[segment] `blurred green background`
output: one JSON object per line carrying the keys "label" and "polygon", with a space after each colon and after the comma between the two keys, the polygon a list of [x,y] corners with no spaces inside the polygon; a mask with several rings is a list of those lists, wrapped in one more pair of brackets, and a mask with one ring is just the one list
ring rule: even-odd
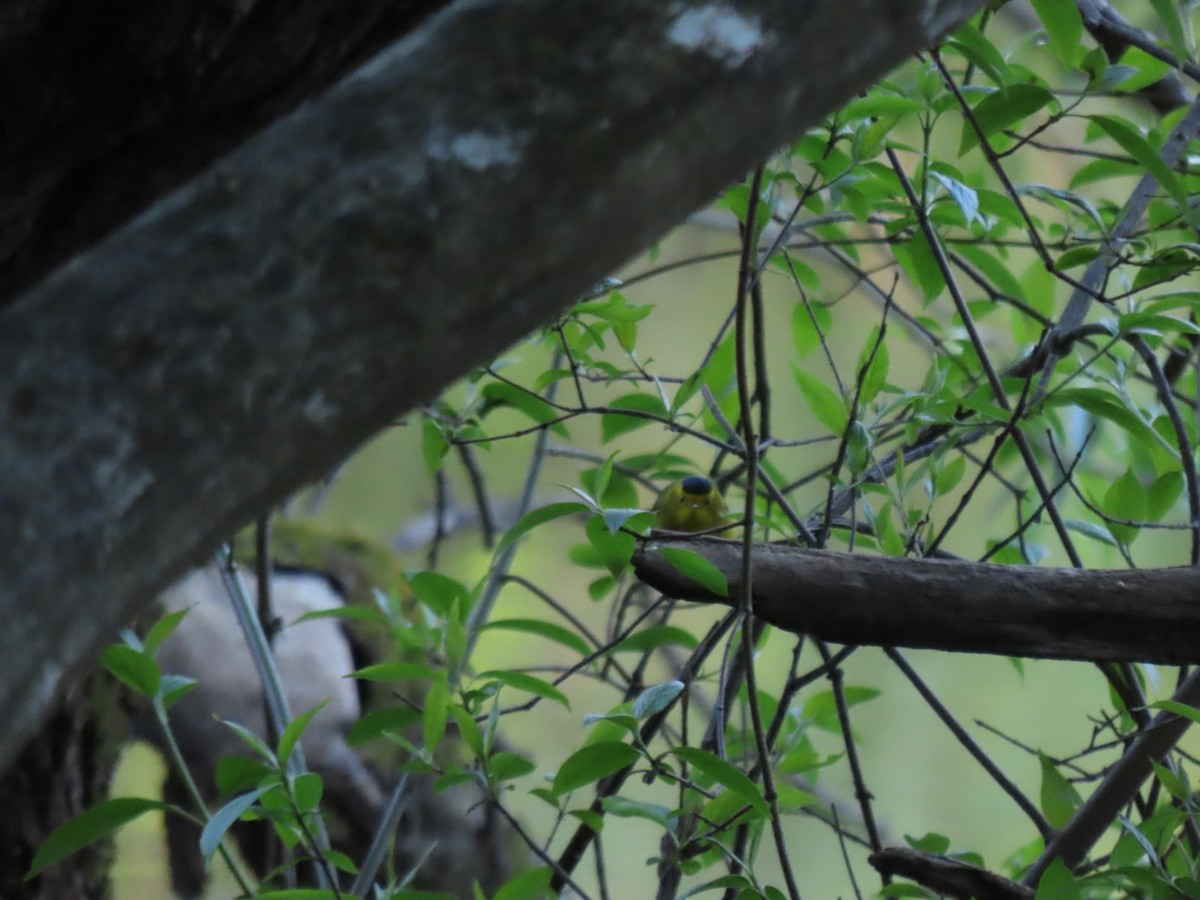
{"label": "blurred green background", "polygon": [[[977,850],[993,868],[1035,834],[1021,813],[959,746],[877,649],[857,651],[845,666],[847,684],[876,687],[882,694],[851,711],[885,844],[903,844],[903,835],[946,834],[954,851]],[[1052,756],[1068,756],[1086,747],[1109,699],[1095,668],[1083,663],[1026,662],[1019,666],[1004,658],[911,651],[909,660],[994,759],[1036,801],[1040,774],[1037,757],[971,724],[979,720]],[[415,413],[365,446],[322,489],[318,516],[333,528],[351,528],[388,542],[432,509],[433,485],[422,464],[420,417]],[[690,373],[730,310],[737,269],[731,253],[721,259],[678,268],[624,290],[631,302],[655,304],[656,310],[640,327],[638,358],[655,372]],[[507,802],[534,835],[547,836],[554,817],[548,805],[529,795],[583,741],[585,715],[606,712],[621,699],[610,686],[578,675],[563,685],[572,709],[545,701],[501,725],[506,741],[537,759],[538,771],[518,781]],[[567,562],[568,550],[583,539],[581,521],[540,530],[522,544],[513,571],[547,587],[595,630],[603,632],[614,600],[591,601],[585,588],[595,574]],[[777,438],[796,441],[821,433],[789,374],[794,359],[790,323],[796,294],[784,278],[766,278],[770,370],[774,381],[774,419]],[[602,838],[611,896],[651,897],[660,831],[641,819],[610,820]],[[787,820],[788,850],[807,896],[846,896],[851,890],[838,841],[828,827],[800,814]],[[147,815],[120,834],[116,885],[118,898],[168,897],[161,820]],[[479,644],[473,668],[573,663],[569,650],[536,637],[488,631]],[[878,305],[851,291],[833,306],[832,351],[842,364],[851,367],[881,311]],[[996,519],[1012,515],[1006,495],[986,492],[977,497],[946,548],[976,558],[987,539],[1012,528]],[[534,437],[498,441],[479,457],[493,501],[516,499]],[[734,250],[736,235],[709,228],[683,227],[661,245],[656,260],[631,262],[626,275],[669,262]],[[440,569],[470,586],[486,575],[492,557],[475,531],[453,535],[441,556]],[[147,747],[134,745],[118,779],[117,794],[147,796],[156,793],[162,765]],[[890,336],[892,383],[917,388],[927,367],[926,353],[898,328]],[[580,461],[551,455],[536,491],[540,502],[573,499],[563,485],[579,485]],[[775,631],[767,640],[756,670],[763,688],[774,691],[786,672],[794,638]],[[555,618],[538,599],[515,585],[503,590],[495,616]],[[828,445],[773,449],[771,458],[797,476],[816,467],[832,453]],[[844,761],[822,771],[815,789],[853,811],[853,793]],[[648,426],[618,441],[622,455],[661,447],[669,437],[664,429]],[[505,373],[517,378],[541,371],[546,356],[520,344],[505,355],[515,361]],[[572,445],[606,455],[595,421],[571,422]],[[1150,565],[1180,560],[1177,541],[1163,538],[1141,562]],[[629,783],[627,793],[674,807],[675,792]],[[676,622],[698,632],[717,612],[697,607],[681,612]],[[452,459],[448,464],[453,500],[469,503],[466,477]],[[676,448],[704,470],[712,459],[710,450],[684,439]],[[812,739],[825,754],[842,751],[838,735],[817,732]],[[1121,565],[1111,550],[1091,543],[1091,564]],[[232,883],[219,873],[208,897],[233,897]],[[426,547],[404,551],[407,568],[424,568]],[[661,659],[647,677],[651,682],[672,677]],[[860,877],[867,871],[861,848],[848,848]],[[569,820],[549,847],[558,850],[575,826]],[[595,403],[622,391],[588,387]],[[595,884],[589,862],[577,874],[584,886]],[[824,494],[820,480],[804,495],[815,504]],[[803,362],[827,376],[819,353]],[[809,667],[816,664],[811,646],[802,658]],[[591,796],[578,796],[573,807],[587,806]],[[294,506],[304,509],[311,498],[301,495]],[[825,689],[819,682],[799,699]],[[710,667],[707,687],[714,685],[715,667]],[[498,416],[488,429],[503,430]],[[513,416],[512,428],[529,424]],[[871,894],[877,880],[861,886]]]}

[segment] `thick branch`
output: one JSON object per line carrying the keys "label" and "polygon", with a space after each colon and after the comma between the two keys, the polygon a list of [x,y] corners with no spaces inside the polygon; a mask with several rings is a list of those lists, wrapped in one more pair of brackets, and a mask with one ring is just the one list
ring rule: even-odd
{"label": "thick branch", "polygon": [[880,4],[872,0],[728,0],[724,3],[645,0],[464,0],[445,9],[320,99],[304,106],[19,299],[0,316],[0,602],[5,688],[0,695],[0,767],[29,734],[67,669],[86,657],[147,598],[251,516],[327,469],[375,431],[539,324],[804,127],[972,12],[978,0]]}
{"label": "thick branch", "polygon": [[980,897],[989,900],[1033,900],[1034,891],[1003,877],[951,857],[921,852],[910,848],[886,848],[869,856],[869,863],[881,873],[905,877],[935,891],[941,895],[969,900]]}
{"label": "thick branch", "polygon": [[56,267],[207,166],[308,97],[314,96],[408,31],[447,0],[176,0],[163,3],[24,0],[0,5],[0,308]]}
{"label": "thick branch", "polygon": [[[754,614],[784,630],[844,643],[910,647],[1033,657],[1187,664],[1200,661],[1200,569],[1185,567],[1145,570],[1080,570],[873,557],[768,544],[754,545]],[[656,549],[674,543],[700,553],[725,573],[732,598],[738,595],[741,559],[740,542],[717,538],[658,538],[637,551],[633,563],[638,577],[669,596],[692,600],[729,603],[679,574]]]}

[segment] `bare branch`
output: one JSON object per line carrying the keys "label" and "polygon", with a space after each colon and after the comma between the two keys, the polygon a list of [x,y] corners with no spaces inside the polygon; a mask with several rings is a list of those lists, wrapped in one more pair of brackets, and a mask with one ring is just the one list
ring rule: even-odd
{"label": "bare branch", "polygon": [[946,896],[968,900],[972,898],[986,898],[990,900],[1032,900],[1035,891],[1000,876],[951,857],[926,853],[908,848],[889,848],[872,854],[869,858],[870,864],[881,872],[905,877]]}
{"label": "bare branch", "polygon": [[[786,631],[844,643],[923,648],[1032,657],[1187,664],[1200,661],[1200,569],[1185,567],[1139,570],[1084,570],[877,557],[759,543],[754,546],[754,614]],[[741,542],[718,538],[674,538],[658,535],[634,554],[637,577],[666,594],[681,599],[732,604],[685,578],[657,551],[660,546],[682,546],[701,554],[724,572],[733,598],[740,588]]]}

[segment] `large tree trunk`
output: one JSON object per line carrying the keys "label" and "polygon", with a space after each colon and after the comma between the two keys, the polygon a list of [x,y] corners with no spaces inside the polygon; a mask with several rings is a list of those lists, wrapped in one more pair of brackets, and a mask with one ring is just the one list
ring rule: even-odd
{"label": "large tree trunk", "polygon": [[[0,319],[0,594],[3,619],[0,766],[7,764],[37,726],[66,676],[165,584],[251,516],[332,466],[367,437],[536,326],[778,146],[976,9],[977,0],[882,5],[872,0],[733,0],[721,4],[643,0],[476,0],[452,4],[317,101],[303,106],[12,303]],[[17,60],[21,30],[9,28],[0,51]],[[40,268],[31,264],[10,277],[22,285]],[[137,169],[108,189],[147,177]]]}
{"label": "large tree trunk", "polygon": [[172,189],[408,31],[448,0],[174,0],[168,3],[96,2],[89,0],[25,0],[0,12],[0,305]]}
{"label": "large tree trunk", "polygon": [[109,896],[109,872],[112,856],[111,841],[103,841],[86,848],[64,864],[53,866],[28,882],[24,878],[38,848],[54,828],[107,797],[111,779],[121,748],[128,737],[130,711],[113,679],[100,672],[69,689],[58,701],[41,729],[0,778],[0,849],[0,896],[8,900],[98,900]]}

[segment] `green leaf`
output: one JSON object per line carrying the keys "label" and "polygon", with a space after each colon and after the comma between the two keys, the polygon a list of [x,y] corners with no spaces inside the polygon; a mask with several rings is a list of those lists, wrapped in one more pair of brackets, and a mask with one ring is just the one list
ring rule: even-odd
{"label": "green leaf", "polygon": [[1084,51],[1081,42],[1083,27],[1082,18],[1073,0],[1033,0],[1033,6],[1046,29],[1052,47],[1062,63],[1069,68],[1074,68]]}
{"label": "green leaf", "polygon": [[956,252],[979,270],[1001,292],[1008,297],[1025,299],[1021,286],[1007,261],[989,251],[985,251],[974,245],[963,244],[956,247]]}
{"label": "green leaf", "polygon": [[495,680],[507,686],[557,702],[569,709],[570,705],[569,698],[548,681],[529,674],[510,670],[491,670],[477,675],[477,681]]}
{"label": "green leaf", "polygon": [[[485,385],[481,394],[490,404],[507,407],[519,411],[538,424],[546,424],[558,419],[561,414],[542,398],[513,384],[497,381]],[[555,433],[563,437],[567,436],[567,431],[560,421],[549,427]]]}
{"label": "green leaf", "polygon": [[162,642],[173,633],[190,610],[182,609],[162,616],[156,621],[147,634],[144,640],[144,648],[146,653],[153,655]]}
{"label": "green leaf", "polygon": [[893,117],[897,118],[922,111],[926,108],[925,104],[906,96],[873,92],[869,96],[852,101],[843,108],[842,115],[847,119],[882,117]]}
{"label": "green leaf", "polygon": [[1082,212],[1095,223],[1097,228],[1101,230],[1108,228],[1095,204],[1083,194],[1072,191],[1065,191],[1060,187],[1051,187],[1047,185],[1029,185],[1022,192],[1034,197],[1039,197],[1052,205],[1061,205],[1069,211],[1073,208]]}
{"label": "green leaf", "polygon": [[1181,494],[1184,486],[1184,479],[1182,473],[1176,470],[1165,473],[1155,480],[1148,490],[1146,496],[1146,518],[1150,521],[1156,522],[1161,520],[1173,507]]}
{"label": "green leaf", "polygon": [[169,805],[159,801],[141,798],[123,797],[104,801],[72,818],[55,829],[43,843],[35,855],[26,878],[32,877],[76,852],[108,836],[125,824],[151,810],[169,810]]}
{"label": "green leaf", "polygon": [[165,675],[161,677],[160,688],[160,695],[164,709],[169,709],[171,705],[196,688],[197,684],[196,680],[185,676],[175,675]]}
{"label": "green leaf", "polygon": [[255,788],[268,778],[278,779],[278,770],[258,760],[239,755],[229,755],[221,757],[216,766],[215,773],[216,783],[221,794],[238,794]]}
{"label": "green leaf", "polygon": [[1141,264],[1134,279],[1133,288],[1135,292],[1155,285],[1168,283],[1186,277],[1196,271],[1200,262],[1200,246],[1194,243],[1185,243],[1169,246],[1159,251],[1149,260]]}
{"label": "green leaf", "polygon": [[655,309],[651,304],[630,304],[624,294],[614,289],[603,298],[579,303],[572,309],[572,313],[578,315],[589,315],[601,320],[612,323],[635,323],[647,317]]}
{"label": "green leaf", "polygon": [[607,457],[601,465],[587,472],[588,477],[584,479],[585,485],[593,497],[602,503],[610,480],[612,476],[613,464],[617,454],[614,452]]}
{"label": "green leaf", "polygon": [[[1147,511],[1146,490],[1130,468],[1108,488],[1103,501],[1103,509],[1110,516],[1124,520],[1141,521],[1145,520]],[[1118,542],[1127,548],[1139,534],[1139,527],[1114,522],[1106,522],[1109,531]]]}
{"label": "green leaf", "polygon": [[1054,828],[1062,828],[1068,823],[1082,802],[1082,798],[1072,784],[1060,774],[1050,759],[1039,752],[1042,776],[1040,792],[1040,806],[1048,821]]}
{"label": "green leaf", "polygon": [[621,348],[627,353],[631,354],[636,350],[638,330],[638,326],[632,323],[622,322],[612,324],[613,333],[616,337]]}
{"label": "green leaf", "polygon": [[101,656],[101,663],[108,671],[129,688],[146,697],[153,698],[158,692],[161,680],[161,675],[157,664],[147,653],[124,644],[114,644],[106,647]]}
{"label": "green leaf", "polygon": [[457,602],[463,609],[469,605],[470,593],[466,586],[454,579],[439,572],[424,571],[414,574],[409,580],[409,584],[418,600],[443,618],[447,618]]}
{"label": "green leaf", "polygon": [[1130,46],[1121,55],[1118,66],[1110,66],[1124,76],[1113,86],[1118,90],[1125,92],[1134,92],[1155,83],[1173,70],[1168,63],[1151,56],[1139,48]]}
{"label": "green leaf", "polygon": [[976,25],[968,22],[963,24],[954,32],[953,39],[949,45],[982,70],[998,86],[1011,82],[1012,78],[1008,63],[992,41],[981,33]]}
{"label": "green leaf", "polygon": [[587,589],[589,598],[594,601],[598,601],[605,598],[617,587],[618,580],[609,575],[605,575],[590,582]]}
{"label": "green leaf", "polygon": [[1200,326],[1187,320],[1154,312],[1129,312],[1117,319],[1117,334],[1128,335],[1148,335],[1161,336],[1181,332],[1188,335],[1200,335]]}
{"label": "green leaf", "polygon": [[245,812],[266,793],[275,789],[276,785],[264,785],[232,799],[215,812],[203,828],[200,839],[200,849],[205,861],[211,859],[229,829],[240,817]]}
{"label": "green leaf", "polygon": [[[639,502],[638,490],[631,479],[622,470],[612,468],[618,453],[614,452],[602,465],[580,471],[579,478],[584,490],[579,496],[586,497],[585,502],[593,502],[597,505],[593,512],[603,507],[636,507]],[[626,464],[630,472],[637,470]]]}
{"label": "green leaf", "polygon": [[660,646],[679,645],[689,649],[695,649],[698,645],[698,641],[692,633],[676,626],[650,626],[630,635],[610,649],[610,653],[626,652],[630,651],[643,653]]}
{"label": "green leaf", "polygon": [[586,522],[585,531],[590,546],[595,552],[602,565],[615,577],[620,576],[629,566],[633,553],[636,548],[636,539],[631,535],[624,532],[610,532],[602,516],[593,516]]}
{"label": "green leaf", "polygon": [[733,825],[749,825],[766,817],[761,808],[747,801],[741,794],[731,790],[721,790],[713,797],[705,801],[701,811],[701,817],[706,821],[719,823],[727,828]]}
{"label": "green leaf", "polygon": [[627,735],[636,736],[639,732],[639,721],[628,711],[631,705],[627,702],[619,705],[608,714],[589,714],[584,717],[583,724],[591,730],[585,740],[585,746],[614,741],[622,743]]}
{"label": "green leaf", "polygon": [[646,414],[641,416],[635,416],[614,412],[607,412],[601,416],[602,441],[606,443],[618,437],[648,425],[669,422],[669,412],[661,397],[656,394],[646,393],[631,393],[615,399],[607,406],[612,410],[624,410]]}
{"label": "green leaf", "polygon": [[625,818],[642,818],[655,823],[665,829],[672,827],[674,817],[667,807],[657,804],[635,801],[626,797],[618,795],[603,798],[602,803],[606,812],[614,816]]}
{"label": "green leaf", "polygon": [[1144,305],[1143,310],[1149,312],[1158,312],[1183,308],[1195,310],[1200,308],[1200,292],[1187,290],[1160,295],[1151,302]]}
{"label": "green leaf", "polygon": [[1190,50],[1187,36],[1190,30],[1188,25],[1181,19],[1177,3],[1166,0],[1150,0],[1150,4],[1154,9],[1166,32],[1171,45],[1173,54],[1180,60],[1188,60],[1193,58],[1194,51]]}
{"label": "green leaf", "polygon": [[920,838],[915,838],[909,835],[904,835],[905,842],[912,848],[924,853],[944,855],[950,850],[951,842],[949,838],[937,833],[928,832]]}
{"label": "green leaf", "polygon": [[959,181],[939,171],[931,170],[929,175],[942,184],[946,189],[961,212],[968,226],[979,218],[979,200],[976,191]]}
{"label": "green leaf", "polygon": [[223,719],[217,719],[234,732],[245,744],[256,752],[269,763],[274,764],[274,754],[270,747],[256,734],[238,723]]}
{"label": "green leaf", "polygon": [[669,419],[674,420],[685,405],[698,393],[703,382],[701,372],[695,372],[684,381],[676,390],[669,407]]}
{"label": "green leaf", "polygon": [[846,461],[852,475],[856,478],[871,465],[873,458],[874,440],[872,434],[861,421],[857,419],[850,424],[845,435],[847,448]]}
{"label": "green leaf", "polygon": [[828,336],[832,323],[833,316],[828,306],[814,303],[798,303],[793,306],[792,315],[792,337],[797,357],[804,357],[819,347],[822,334]]}
{"label": "green leaf", "polygon": [[506,751],[496,753],[488,759],[487,766],[492,778],[498,782],[516,779],[536,770],[536,764],[531,760],[517,753]]}
{"label": "green leaf", "polygon": [[450,446],[437,422],[427,416],[423,419],[422,428],[422,455],[427,474],[432,475],[439,470]]}
{"label": "green leaf", "polygon": [[605,526],[610,533],[615,533],[624,528],[642,533],[648,532],[655,520],[655,514],[639,508],[604,508],[600,514]]}
{"label": "green leaf", "polygon": [[733,793],[746,804],[751,806],[761,813],[769,812],[769,808],[759,786],[740,770],[711,752],[696,747],[680,747],[670,751],[714,782],[721,785]]}
{"label": "green leaf", "polygon": [[597,781],[631,765],[639,759],[639,752],[627,743],[616,741],[604,741],[581,748],[565,760],[554,779],[552,790],[555,795],[561,795]]}
{"label": "green leaf", "polygon": [[913,281],[920,286],[926,303],[945,292],[945,281],[937,260],[924,233],[918,231],[906,242],[893,245],[893,254],[901,266]]}
{"label": "green leaf", "polygon": [[373,711],[365,714],[352,724],[347,733],[347,743],[352,746],[357,746],[388,734],[400,734],[422,719],[422,711],[409,707],[397,706]]}
{"label": "green leaf", "polygon": [[1071,519],[1065,519],[1064,523],[1068,529],[1109,546],[1116,547],[1118,543],[1106,526],[1094,523]]}
{"label": "green leaf", "polygon": [[598,834],[603,832],[605,820],[603,815],[590,809],[575,809],[570,811],[570,815],[586,825],[592,831]]}
{"label": "green leaf", "polygon": [[585,504],[574,502],[561,502],[539,507],[526,514],[506,532],[498,543],[495,554],[499,555],[530,531],[539,526],[563,517],[586,514],[591,511]]}
{"label": "green leaf", "polygon": [[662,546],[657,549],[662,557],[674,568],[683,575],[717,596],[726,598],[729,594],[729,587],[724,573],[714,564],[705,557],[694,551],[679,547]]}
{"label": "green leaf", "polygon": [[370,623],[374,625],[386,626],[389,622],[388,618],[378,609],[352,606],[310,610],[296,619],[294,623],[325,619],[335,619]]}
{"label": "green leaf", "polygon": [[417,663],[383,663],[364,667],[352,673],[355,678],[366,680],[380,681],[436,678],[440,676],[439,671],[428,665]]}
{"label": "green leaf", "polygon": [[1063,272],[1089,264],[1099,256],[1100,250],[1097,246],[1084,245],[1071,248],[1059,255],[1055,261],[1055,270]]}
{"label": "green leaf", "polygon": [[1172,197],[1182,210],[1188,209],[1188,192],[1173,170],[1162,160],[1160,156],[1140,134],[1125,121],[1112,116],[1102,115],[1094,115],[1089,117],[1096,124],[1139,163],[1142,167],[1151,173],[1167,193]]}
{"label": "green leaf", "polygon": [[565,646],[583,655],[587,655],[591,649],[585,640],[574,632],[562,626],[536,619],[515,618],[494,620],[485,624],[480,631],[503,630],[537,635]]}
{"label": "green leaf", "polygon": [[1170,794],[1174,798],[1184,804],[1190,803],[1193,796],[1193,792],[1187,778],[1186,770],[1181,769],[1177,772],[1158,763],[1152,763],[1156,778]]}
{"label": "green leaf", "polygon": [[797,366],[793,365],[793,372],[805,400],[816,419],[832,434],[841,435],[845,430],[848,419],[848,411],[844,398],[818,378]]}
{"label": "green leaf", "polygon": [[1074,900],[1085,895],[1080,892],[1076,878],[1059,857],[1055,857],[1046,869],[1038,883],[1035,893],[1035,900]]}
{"label": "green leaf", "polygon": [[957,486],[965,473],[966,465],[966,455],[959,454],[952,460],[938,470],[934,478],[934,488],[937,496],[945,496]]}
{"label": "green leaf", "polygon": [[904,882],[893,882],[880,889],[879,896],[889,898],[922,898],[926,900],[935,896],[926,889],[917,885]]}
{"label": "green leaf", "polygon": [[292,783],[291,792],[298,811],[302,814],[315,810],[318,806],[323,796],[324,786],[322,778],[314,772],[306,772],[297,776]]}
{"label": "green leaf", "polygon": [[1134,162],[1120,158],[1099,158],[1080,166],[1071,177],[1068,183],[1070,188],[1075,189],[1091,184],[1108,181],[1115,178],[1124,177],[1137,177],[1144,173]]}
{"label": "green leaf", "polygon": [[434,792],[439,794],[455,786],[474,782],[478,778],[475,772],[463,770],[450,771],[438,776],[434,783]]}
{"label": "green leaf", "polygon": [[872,519],[879,542],[886,555],[898,557],[903,556],[905,552],[906,544],[904,537],[899,531],[893,521],[894,506],[890,501],[884,504],[877,515],[872,515],[868,506],[868,518]]}
{"label": "green leaf", "polygon": [[1163,700],[1148,704],[1152,708],[1158,709],[1178,715],[1200,725],[1200,710],[1195,707],[1172,700]]}
{"label": "green leaf", "polygon": [[778,797],[777,804],[781,811],[797,810],[823,806],[824,802],[820,797],[807,791],[802,790],[787,782],[777,784]]}
{"label": "green leaf", "polygon": [[550,867],[542,866],[517,875],[507,881],[494,896],[494,900],[538,900],[547,896],[552,874]]}
{"label": "green leaf", "polygon": [[[984,137],[989,137],[1022,121],[1053,102],[1054,98],[1051,92],[1039,86],[1030,84],[1012,84],[1001,88],[985,97],[973,107],[973,115]],[[970,121],[964,120],[958,155],[964,155],[978,145],[980,138]]]}
{"label": "green leaf", "polygon": [[466,624],[460,613],[460,602],[456,599],[452,605],[442,632],[442,647],[452,670],[457,671],[465,656],[467,647]]}
{"label": "green leaf", "polygon": [[[836,695],[831,691],[823,691],[808,698],[803,707],[802,717],[812,722],[817,727],[833,732],[840,732],[840,721],[838,717]],[[851,706],[869,701],[879,696],[881,691],[874,688],[849,685],[844,687],[843,692],[846,705]]]}
{"label": "green leaf", "polygon": [[[733,212],[741,223],[746,224],[746,219],[749,209],[749,202],[751,195],[750,186],[744,182],[731,185],[717,202],[717,206],[727,208]],[[766,225],[770,215],[770,205],[765,202],[759,202],[756,207],[756,220],[754,224],[754,231],[760,231]]]}
{"label": "green leaf", "polygon": [[868,336],[860,353],[856,370],[860,375],[860,384],[858,392],[859,403],[865,406],[875,398],[886,383],[890,365],[890,356],[886,340],[880,338],[880,326],[876,326]]}
{"label": "green leaf", "polygon": [[422,719],[422,731],[423,749],[428,756],[432,756],[443,738],[449,714],[449,685],[444,679],[439,678],[432,683],[425,697]]}
{"label": "green leaf", "polygon": [[450,713],[458,727],[460,739],[477,759],[481,759],[486,756],[489,750],[479,724],[471,713],[466,708],[459,704],[453,704],[450,708]]}
{"label": "green leaf", "polygon": [[330,701],[326,700],[316,706],[293,718],[285,728],[281,736],[276,754],[276,762],[281,768],[286,765],[303,733],[313,718]]}
{"label": "green leaf", "polygon": [[636,718],[643,720],[657,714],[670,705],[685,689],[684,683],[676,680],[672,680],[654,685],[648,688],[639,695],[634,704],[633,713]]}
{"label": "green leaf", "polygon": [[1108,420],[1130,434],[1131,439],[1140,443],[1147,443],[1158,440],[1157,436],[1149,426],[1133,411],[1126,406],[1115,396],[1106,390],[1086,388],[1066,388],[1055,391],[1044,401],[1052,408],[1079,406],[1094,416]]}

